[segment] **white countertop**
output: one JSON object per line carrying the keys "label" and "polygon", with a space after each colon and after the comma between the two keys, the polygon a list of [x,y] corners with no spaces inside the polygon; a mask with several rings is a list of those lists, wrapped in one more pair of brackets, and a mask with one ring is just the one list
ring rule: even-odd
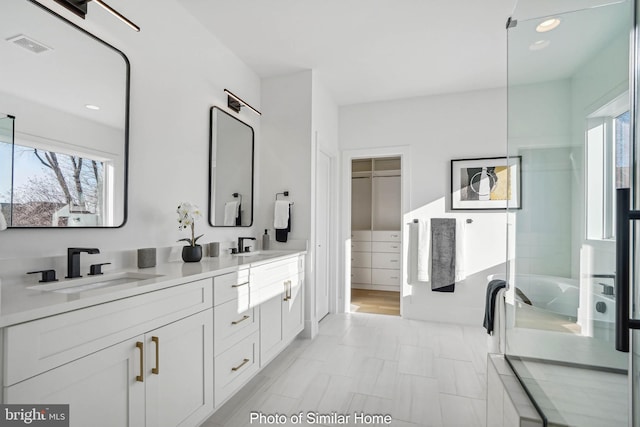
{"label": "white countertop", "polygon": [[[215,276],[293,256],[307,253],[304,251],[262,251],[258,254],[247,256],[228,256],[216,258],[204,258],[199,262],[192,263],[174,262],[159,264],[155,267],[143,269],[127,269],[126,271],[159,276],[153,278],[73,293],[63,293],[34,289],[37,285],[29,283],[2,286],[0,298],[0,327],[4,327],[66,312],[113,301]],[[88,278],[86,276],[80,279],[61,279],[58,283],[70,283]],[[101,276],[106,280],[112,274],[121,272],[110,271]]]}

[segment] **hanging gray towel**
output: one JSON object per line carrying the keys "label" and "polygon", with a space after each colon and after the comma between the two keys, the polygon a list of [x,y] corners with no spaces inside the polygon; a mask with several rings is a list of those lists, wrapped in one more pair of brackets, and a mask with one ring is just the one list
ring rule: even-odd
{"label": "hanging gray towel", "polygon": [[456,220],[452,218],[438,219],[440,218],[431,218],[432,239],[431,262],[431,283],[432,291],[445,292],[454,292],[455,288],[456,227]]}

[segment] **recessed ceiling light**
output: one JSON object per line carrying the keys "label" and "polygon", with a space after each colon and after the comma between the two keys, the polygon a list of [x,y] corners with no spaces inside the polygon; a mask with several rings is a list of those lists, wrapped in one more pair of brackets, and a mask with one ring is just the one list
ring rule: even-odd
{"label": "recessed ceiling light", "polygon": [[541,23],[536,27],[536,31],[540,33],[551,31],[560,25],[561,21],[559,18],[551,18],[546,20]]}
{"label": "recessed ceiling light", "polygon": [[100,110],[100,107],[92,104],[87,104],[84,106],[88,109],[93,110]]}
{"label": "recessed ceiling light", "polygon": [[529,45],[529,50],[534,51],[542,50],[550,45],[550,41],[548,40],[539,40]]}

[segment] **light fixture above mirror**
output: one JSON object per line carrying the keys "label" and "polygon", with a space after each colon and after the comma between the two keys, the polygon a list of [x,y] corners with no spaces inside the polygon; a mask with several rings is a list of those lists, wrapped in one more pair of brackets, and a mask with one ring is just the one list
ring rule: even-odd
{"label": "light fixture above mirror", "polygon": [[88,7],[87,8],[88,3],[92,1],[99,5],[134,30],[138,32],[140,31],[140,27],[113,8],[101,0],[53,0],[57,3],[63,6],[82,18],[85,19]]}
{"label": "light fixture above mirror", "polygon": [[242,107],[247,107],[252,111],[260,116],[262,113],[231,92],[225,88],[224,91],[228,96],[227,102],[227,106],[234,111],[238,113],[240,112]]}

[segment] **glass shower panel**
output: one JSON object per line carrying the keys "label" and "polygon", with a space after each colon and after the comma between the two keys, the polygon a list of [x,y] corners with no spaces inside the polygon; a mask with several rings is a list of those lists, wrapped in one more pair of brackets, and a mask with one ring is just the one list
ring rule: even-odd
{"label": "glass shower panel", "polygon": [[11,219],[12,187],[14,138],[14,117],[0,114],[0,214],[2,214],[8,225],[11,224]]}
{"label": "glass shower panel", "polygon": [[509,255],[507,277],[507,358],[543,416],[551,425],[627,425],[627,354],[615,351],[615,188],[629,183],[630,169],[629,155],[630,147],[629,44],[632,27],[632,0],[610,3],[588,8],[576,7],[563,12],[535,11],[539,4],[534,0],[520,0],[508,30],[508,157],[522,157],[522,208],[508,210]]}

